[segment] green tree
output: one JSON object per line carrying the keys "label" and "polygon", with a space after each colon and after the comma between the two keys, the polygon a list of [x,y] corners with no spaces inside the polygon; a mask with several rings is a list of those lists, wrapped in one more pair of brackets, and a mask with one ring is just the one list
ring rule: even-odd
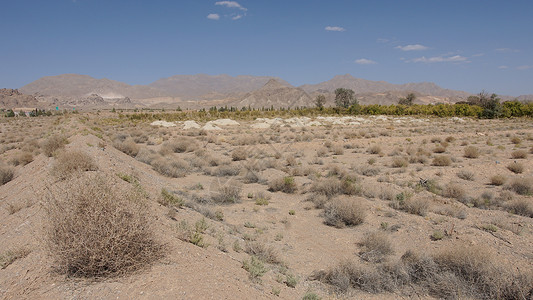
{"label": "green tree", "polygon": [[357,105],[358,103],[357,99],[355,98],[355,94],[353,90],[349,89],[341,88],[337,88],[335,91],[335,103],[337,107],[347,108],[353,105]]}
{"label": "green tree", "polygon": [[403,105],[411,106],[416,98],[416,95],[414,93],[410,93],[404,98],[400,98],[398,104]]}
{"label": "green tree", "polygon": [[315,103],[316,107],[322,110],[326,101],[326,97],[323,95],[318,95],[315,99]]}

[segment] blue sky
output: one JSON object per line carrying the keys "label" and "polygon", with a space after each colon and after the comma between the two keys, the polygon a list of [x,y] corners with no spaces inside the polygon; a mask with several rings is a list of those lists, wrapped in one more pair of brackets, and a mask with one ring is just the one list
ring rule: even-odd
{"label": "blue sky", "polygon": [[279,76],[294,85],[326,81],[336,75],[350,73],[355,77],[397,83],[430,81],[446,88],[476,93],[482,90],[507,95],[533,94],[533,1],[449,0],[394,0],[310,1],[246,0],[235,1],[105,0],[4,0],[2,6],[0,56],[0,87],[18,88],[43,76],[71,73],[85,74],[98,78],[108,78],[132,84],[147,84],[161,78],[179,74],[197,74],[262,75]]}

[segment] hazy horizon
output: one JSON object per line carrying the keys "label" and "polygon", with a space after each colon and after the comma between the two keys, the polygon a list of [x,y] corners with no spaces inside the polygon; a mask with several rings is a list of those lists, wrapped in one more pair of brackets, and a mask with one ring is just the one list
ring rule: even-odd
{"label": "hazy horizon", "polygon": [[264,1],[164,1],[150,2],[66,0],[44,1],[27,0],[4,3],[5,18],[0,19],[0,31],[5,38],[0,57],[0,87],[19,88],[42,77],[70,73],[88,75],[95,78],[106,78],[130,84],[148,84],[162,78],[178,75],[209,74],[246,75],[279,77],[296,86],[327,81],[337,75],[350,74],[357,78],[401,84],[413,82],[432,82],[444,88],[476,93],[482,90],[499,94],[515,96],[533,93],[533,41],[528,36],[533,36],[532,1],[408,1]]}

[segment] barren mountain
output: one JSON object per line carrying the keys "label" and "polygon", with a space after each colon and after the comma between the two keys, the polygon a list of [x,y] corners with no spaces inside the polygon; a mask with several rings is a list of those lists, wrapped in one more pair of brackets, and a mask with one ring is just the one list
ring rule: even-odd
{"label": "barren mountain", "polygon": [[304,91],[298,88],[287,86],[274,79],[270,79],[262,88],[247,94],[241,99],[231,103],[232,106],[239,107],[250,106],[254,108],[259,108],[263,107],[267,108],[273,106],[276,108],[282,107],[286,108],[290,108],[298,106],[312,106],[313,99]]}
{"label": "barren mountain", "polygon": [[465,92],[446,89],[444,89],[433,83],[428,82],[416,83],[410,83],[398,85],[382,81],[372,81],[353,77],[353,76],[349,74],[338,75],[328,81],[312,85],[308,84],[299,87],[309,93],[318,91],[324,93],[333,93],[336,88],[348,88],[354,90],[356,94],[369,93],[378,93],[388,91],[414,91],[422,94],[442,97],[446,97],[460,99],[468,97],[470,94]]}
{"label": "barren mountain", "polygon": [[7,89],[3,88],[5,89],[0,89],[0,107],[8,109],[19,108],[32,108],[39,107],[39,103],[34,96],[30,95],[25,95],[20,92],[16,89]]}
{"label": "barren mountain", "polygon": [[104,98],[120,98],[127,97],[135,99],[149,98],[161,96],[164,94],[154,88],[141,85],[136,85],[132,86],[118,81],[107,79],[97,79],[87,75],[71,74],[63,74],[56,76],[51,76],[43,77],[31,83],[24,86],[20,89],[23,93],[32,94],[38,93],[44,95],[67,97],[79,97],[88,96],[92,94],[97,94]]}
{"label": "barren mountain", "polygon": [[148,85],[162,91],[167,94],[177,96],[184,98],[197,98],[205,95],[212,96],[213,93],[218,94],[235,94],[248,93],[261,87],[271,79],[275,79],[283,85],[290,86],[290,84],[280,78],[265,76],[255,76],[241,75],[233,77],[225,74],[217,75],[198,74],[196,75],[176,75],[171,77],[160,79]]}

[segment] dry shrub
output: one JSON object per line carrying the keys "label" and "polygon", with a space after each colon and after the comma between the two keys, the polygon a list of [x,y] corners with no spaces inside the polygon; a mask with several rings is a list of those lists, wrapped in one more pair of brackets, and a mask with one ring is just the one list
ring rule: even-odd
{"label": "dry shrub", "polygon": [[367,261],[374,262],[380,262],[387,256],[394,253],[393,246],[388,237],[385,233],[381,232],[373,232],[366,235],[358,244],[362,247],[362,251],[359,254],[362,259]]}
{"label": "dry shrub", "polygon": [[20,259],[24,258],[30,254],[32,252],[28,248],[22,247],[19,248],[11,249],[1,254],[0,255],[0,269],[4,269],[17,260]]}
{"label": "dry shrub", "polygon": [[475,178],[475,176],[473,172],[466,170],[462,170],[457,173],[457,175],[458,177],[464,180],[473,181]]}
{"label": "dry shrub", "polygon": [[120,191],[105,178],[97,176],[81,177],[70,181],[47,197],[44,205],[46,216],[45,236],[49,252],[54,259],[56,271],[71,276],[97,278],[125,274],[131,272],[149,264],[162,255],[162,246],[155,241],[153,232],[150,227],[150,218],[147,213],[147,208],[141,196],[135,193]]}
{"label": "dry shrub", "polygon": [[198,149],[199,147],[197,141],[193,138],[184,137],[180,137],[180,139],[168,141],[163,144],[160,151],[162,155],[165,155],[171,153],[177,153],[192,152]]}
{"label": "dry shrub", "polygon": [[242,185],[237,183],[233,181],[228,181],[226,184],[219,186],[216,193],[211,196],[213,202],[220,204],[224,204],[237,203],[241,201]]}
{"label": "dry shrub", "polygon": [[59,178],[63,179],[77,172],[90,171],[94,171],[98,169],[96,164],[91,156],[84,152],[75,150],[59,153],[53,165],[52,166],[51,173]]}
{"label": "dry shrub", "polygon": [[317,149],[317,157],[326,157],[328,152],[328,149],[324,147],[319,147],[321,148]]}
{"label": "dry shrub", "polygon": [[12,180],[14,176],[14,168],[10,166],[5,165],[1,163],[0,164],[0,185],[3,185]]}
{"label": "dry shrub", "polygon": [[432,162],[432,165],[437,166],[450,166],[452,162],[450,157],[446,155],[438,155],[436,156],[435,156]]}
{"label": "dry shrub", "polygon": [[506,267],[495,265],[493,258],[483,248],[477,247],[466,248],[461,247],[446,249],[446,250],[438,254],[429,255],[419,254],[410,250],[403,254],[400,260],[393,264],[378,264],[371,267],[360,266],[352,261],[345,261],[330,270],[316,272],[311,279],[316,279],[334,286],[341,292],[346,292],[351,288],[359,289],[369,293],[396,292],[407,288],[410,294],[414,289],[417,294],[428,294],[434,298],[455,299],[529,299],[533,294],[533,274],[529,271],[523,272]]}
{"label": "dry shrub", "polygon": [[430,200],[423,198],[410,198],[400,203],[400,209],[409,213],[421,216],[425,216],[427,213],[430,207]]}
{"label": "dry shrub", "polygon": [[502,175],[495,175],[490,178],[490,184],[492,185],[499,186],[503,185],[506,181],[507,180],[506,176]]}
{"label": "dry shrub", "polygon": [[166,176],[174,178],[182,177],[186,176],[189,170],[189,165],[186,161],[179,159],[167,157],[160,157],[156,159],[151,163],[153,169],[159,173]]}
{"label": "dry shrub", "polygon": [[510,139],[511,143],[512,143],[516,145],[521,143],[521,139],[519,137],[515,136]]}
{"label": "dry shrub", "polygon": [[241,170],[240,166],[229,164],[231,165],[224,165],[220,166],[213,170],[212,169],[211,175],[220,177],[233,176],[239,175],[239,174]]}
{"label": "dry shrub", "polygon": [[527,158],[527,151],[523,150],[516,150],[511,153],[511,157],[514,159],[523,159]]}
{"label": "dry shrub", "polygon": [[15,166],[21,165],[24,166],[28,164],[33,161],[33,154],[30,152],[18,152],[18,153],[14,155],[14,157],[9,162]]}
{"label": "dry shrub", "polygon": [[260,259],[265,262],[273,264],[280,264],[283,262],[279,259],[278,255],[275,250],[271,247],[266,246],[264,243],[258,242],[251,242],[246,244],[245,252],[252,256],[254,256]]}
{"label": "dry shrub", "polygon": [[409,164],[408,160],[404,158],[400,157],[395,157],[392,162],[391,165],[391,167],[396,168],[404,168],[408,166]]}
{"label": "dry shrub", "polygon": [[118,150],[130,156],[135,157],[138,153],[140,148],[135,142],[132,138],[126,138],[125,140],[117,139],[113,142],[113,147],[114,147]]}
{"label": "dry shrub", "polygon": [[531,178],[515,178],[509,185],[509,189],[513,190],[516,193],[520,195],[529,195],[533,194],[533,179]]}
{"label": "dry shrub", "polygon": [[43,152],[46,156],[51,157],[54,153],[55,151],[64,147],[68,142],[67,138],[61,135],[53,135],[48,138],[41,143],[41,148]]}
{"label": "dry shrub", "polygon": [[288,194],[295,193],[297,190],[297,186],[293,176],[288,176],[284,177],[278,178],[270,182],[269,185],[268,190],[274,192],[281,191],[285,193],[290,193]]}
{"label": "dry shrub", "polygon": [[350,198],[336,198],[326,204],[324,212],[325,224],[339,228],[347,226],[353,226],[361,224],[364,220],[366,215],[366,210],[361,201],[362,200]]}
{"label": "dry shrub", "polygon": [[533,218],[533,203],[531,203],[531,200],[527,199],[516,199],[518,200],[509,201],[509,202],[505,204],[505,208],[511,213],[527,217],[529,217]]}
{"label": "dry shrub", "polygon": [[158,153],[153,150],[142,147],[144,148],[140,148],[137,155],[135,157],[137,160],[142,162],[146,164],[150,164],[155,160],[161,156]]}
{"label": "dry shrub", "polygon": [[380,146],[378,145],[374,145],[370,147],[367,150],[368,153],[373,154],[381,154],[382,152],[382,150]]}
{"label": "dry shrub", "polygon": [[465,199],[466,193],[463,187],[457,184],[453,183],[448,183],[444,188],[442,192],[443,197],[453,198],[459,200]]}
{"label": "dry shrub", "polygon": [[232,157],[233,161],[239,161],[246,160],[248,155],[248,153],[246,149],[244,148],[237,148],[239,149],[235,149],[232,153]]}
{"label": "dry shrub", "polygon": [[433,150],[434,153],[442,153],[446,152],[446,147],[445,147],[441,144],[439,145],[437,145]]}
{"label": "dry shrub", "polygon": [[507,169],[508,169],[512,172],[516,174],[519,174],[523,172],[524,171],[524,167],[521,163],[515,162],[514,162],[507,165]]}
{"label": "dry shrub", "polygon": [[479,149],[477,147],[473,146],[469,146],[464,149],[464,157],[469,158],[478,158],[480,155]]}
{"label": "dry shrub", "polygon": [[328,178],[314,181],[312,185],[310,190],[314,193],[319,195],[323,195],[327,197],[328,198],[330,198],[341,193],[342,193],[342,185],[340,180],[336,178],[332,177]]}
{"label": "dry shrub", "polygon": [[336,155],[343,155],[344,153],[344,149],[342,145],[335,145],[333,148],[333,153]]}

